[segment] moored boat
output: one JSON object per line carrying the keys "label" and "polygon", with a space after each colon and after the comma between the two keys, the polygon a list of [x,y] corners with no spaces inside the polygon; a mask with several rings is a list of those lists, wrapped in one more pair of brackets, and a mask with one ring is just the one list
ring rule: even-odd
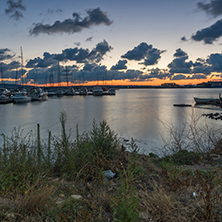
{"label": "moored boat", "polygon": [[115,95],[116,93],[115,89],[114,88],[110,88],[108,91],[108,95]]}
{"label": "moored boat", "polygon": [[30,102],[31,101],[31,97],[29,96],[28,96],[27,92],[17,92],[13,97],[13,101],[16,103],[21,103]]}
{"label": "moored boat", "polygon": [[93,91],[93,95],[96,96],[102,96],[103,95],[103,91],[101,87],[94,87]]}
{"label": "moored boat", "polygon": [[43,91],[41,88],[35,88],[29,91],[31,92],[29,93],[31,97],[31,100],[34,101],[46,101],[48,98],[48,93]]}
{"label": "moored boat", "polygon": [[194,102],[195,100],[196,104],[219,104],[220,102],[220,98],[204,98],[194,97]]}
{"label": "moored boat", "polygon": [[0,104],[4,104],[12,102],[12,98],[8,95],[2,94],[0,96]]}

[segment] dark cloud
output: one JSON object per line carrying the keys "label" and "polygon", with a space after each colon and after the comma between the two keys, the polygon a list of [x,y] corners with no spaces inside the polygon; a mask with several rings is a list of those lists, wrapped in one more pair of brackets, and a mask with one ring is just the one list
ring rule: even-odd
{"label": "dark cloud", "polygon": [[176,58],[169,64],[168,65],[169,70],[170,68],[170,73],[174,74],[175,73],[187,73],[185,74],[191,73],[191,68],[193,64],[192,61],[185,61],[189,58],[188,57],[187,53],[180,49],[180,48],[178,49],[177,49],[175,54],[174,55]]}
{"label": "dark cloud", "polygon": [[92,61],[99,62],[100,62],[105,54],[113,49],[107,42],[108,41],[103,40],[105,41],[98,43],[94,49],[92,49],[92,50],[89,54],[87,59]]}
{"label": "dark cloud", "polygon": [[184,35],[182,38],[181,36],[181,41],[184,42],[188,41],[186,37]]}
{"label": "dark cloud", "polygon": [[23,0],[18,0],[17,2],[12,0],[9,0],[5,3],[7,3],[8,7],[9,8],[5,9],[5,14],[11,15],[10,16],[10,17],[16,19],[14,20],[19,20],[19,19],[24,16],[23,15],[22,11],[25,11],[26,9],[25,5],[23,4]]}
{"label": "dark cloud", "polygon": [[222,36],[222,19],[220,20],[219,20],[211,26],[203,29],[196,32],[196,34],[192,35],[192,37],[191,38],[196,41],[204,41],[205,44],[211,44],[215,41]]}
{"label": "dark cloud", "polygon": [[152,45],[148,45],[147,43],[143,42],[141,44],[136,47],[135,46],[133,50],[130,50],[125,54],[121,56],[121,58],[125,58],[129,60],[142,61],[144,61],[140,64],[144,64],[146,66],[150,65],[154,65],[158,63],[158,62],[161,57],[160,55],[164,52],[165,52],[153,47]]}
{"label": "dark cloud", "polygon": [[119,60],[117,64],[111,67],[111,70],[120,70],[127,69],[126,63],[127,65],[127,60]]}
{"label": "dark cloud", "polygon": [[173,56],[176,57],[181,57],[188,56],[186,52],[184,52],[181,48],[177,48],[179,49],[176,49],[176,51]]}
{"label": "dark cloud", "polygon": [[206,3],[200,2],[197,3],[198,8],[199,8],[203,10],[207,13],[215,17],[219,15],[222,15],[222,1],[220,0],[210,0],[210,3]]}
{"label": "dark cloud", "polygon": [[90,38],[89,36],[86,40],[87,43],[88,41],[91,42],[93,37],[91,36]]}
{"label": "dark cloud", "polygon": [[205,75],[209,75],[211,73],[212,69],[212,68],[206,61],[206,60],[199,58],[198,58],[194,64],[193,62],[193,66],[192,73],[200,73],[198,74],[203,73]]}
{"label": "dark cloud", "polygon": [[20,67],[20,63],[15,61],[12,62],[7,64],[2,62],[3,63],[0,63],[3,70],[3,72],[12,71],[10,70],[16,69]]}
{"label": "dark cloud", "polygon": [[7,60],[8,59],[12,59],[15,55],[16,54],[12,54],[11,50],[10,50],[7,48],[2,48],[4,49],[0,49],[0,61]]}
{"label": "dark cloud", "polygon": [[96,47],[89,51],[89,49],[77,48],[78,47],[72,48],[68,48],[63,50],[62,53],[56,54],[51,54],[47,52],[43,53],[43,58],[38,57],[33,59],[30,59],[27,63],[26,67],[28,68],[49,67],[58,63],[59,60],[61,62],[74,61],[78,63],[91,63],[95,62],[96,63],[100,62],[103,58],[104,55],[112,49],[112,48],[104,39],[104,41],[97,44]]}
{"label": "dark cloud", "polygon": [[149,72],[148,76],[150,77],[148,78],[153,78],[164,79],[169,78],[171,75],[168,70],[161,69],[157,68],[148,70]]}
{"label": "dark cloud", "polygon": [[176,75],[174,75],[169,79],[174,80],[181,80],[186,79],[186,75],[180,74]]}
{"label": "dark cloud", "polygon": [[71,34],[73,33],[80,32],[84,29],[89,28],[94,25],[99,25],[103,24],[108,26],[112,24],[112,22],[108,17],[105,12],[101,11],[100,7],[92,10],[87,10],[87,14],[89,15],[82,19],[78,13],[73,13],[73,18],[71,19],[67,19],[61,22],[60,21],[56,21],[53,25],[45,24],[47,25],[41,24],[43,23],[34,24],[34,26],[30,31],[31,36],[32,35],[45,34],[51,35],[49,34],[63,33],[67,33]]}
{"label": "dark cloud", "polygon": [[192,75],[187,76],[186,80],[187,79],[205,79],[208,77],[206,75],[202,74],[196,74]]}
{"label": "dark cloud", "polygon": [[207,60],[206,60],[209,65],[211,66],[211,71],[214,72],[222,72],[222,54],[216,53],[215,54],[211,54]]}
{"label": "dark cloud", "polygon": [[83,68],[83,71],[89,71],[89,72],[93,71],[93,70],[97,65],[95,63],[91,64],[88,63],[86,64],[85,65]]}

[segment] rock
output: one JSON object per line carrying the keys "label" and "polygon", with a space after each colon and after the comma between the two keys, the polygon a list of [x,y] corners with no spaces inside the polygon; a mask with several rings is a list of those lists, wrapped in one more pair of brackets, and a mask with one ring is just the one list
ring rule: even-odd
{"label": "rock", "polygon": [[65,198],[65,195],[63,194],[59,194],[60,199],[61,198]]}
{"label": "rock", "polygon": [[145,212],[140,212],[139,214],[141,218],[145,219],[146,220],[151,219],[149,214]]}
{"label": "rock", "polygon": [[6,213],[5,216],[9,221],[15,221],[16,217],[15,214],[11,213]]}
{"label": "rock", "polygon": [[82,199],[82,196],[80,195],[71,195],[70,197],[77,200]]}

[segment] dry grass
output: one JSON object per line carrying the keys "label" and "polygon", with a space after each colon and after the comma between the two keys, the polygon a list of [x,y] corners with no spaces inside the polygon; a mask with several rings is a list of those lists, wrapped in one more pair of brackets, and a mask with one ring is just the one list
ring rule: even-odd
{"label": "dry grass", "polygon": [[15,205],[15,212],[19,213],[22,212],[22,214],[32,215],[37,214],[44,211],[49,208],[51,199],[53,195],[56,191],[56,187],[51,185],[41,185],[40,181],[38,181],[29,188],[24,196],[18,195],[16,196],[14,201]]}
{"label": "dry grass", "polygon": [[141,202],[147,215],[149,215],[150,219],[153,221],[160,221],[164,222],[167,221],[174,222],[178,221],[185,222],[189,221],[189,217],[188,215],[189,213],[187,207],[183,206],[181,202],[177,201],[174,196],[173,192],[170,192],[160,184],[157,184],[154,180],[153,185],[153,191],[146,191],[144,192],[144,196]]}

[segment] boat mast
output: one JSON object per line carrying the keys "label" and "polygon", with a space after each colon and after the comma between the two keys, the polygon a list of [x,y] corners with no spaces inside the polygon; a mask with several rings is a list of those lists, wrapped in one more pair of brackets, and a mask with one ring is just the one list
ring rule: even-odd
{"label": "boat mast", "polygon": [[4,88],[4,86],[3,73],[3,71],[2,62],[1,64],[1,85],[2,83]]}
{"label": "boat mast", "polygon": [[61,77],[60,68],[59,61],[58,63],[58,86],[61,87]]}
{"label": "boat mast", "polygon": [[21,73],[22,73],[21,77],[22,85],[24,84],[23,73],[23,56],[22,47],[20,47],[21,53]]}
{"label": "boat mast", "polygon": [[15,82],[16,87],[18,83],[17,78],[18,80],[18,71],[16,67],[16,71]]}

